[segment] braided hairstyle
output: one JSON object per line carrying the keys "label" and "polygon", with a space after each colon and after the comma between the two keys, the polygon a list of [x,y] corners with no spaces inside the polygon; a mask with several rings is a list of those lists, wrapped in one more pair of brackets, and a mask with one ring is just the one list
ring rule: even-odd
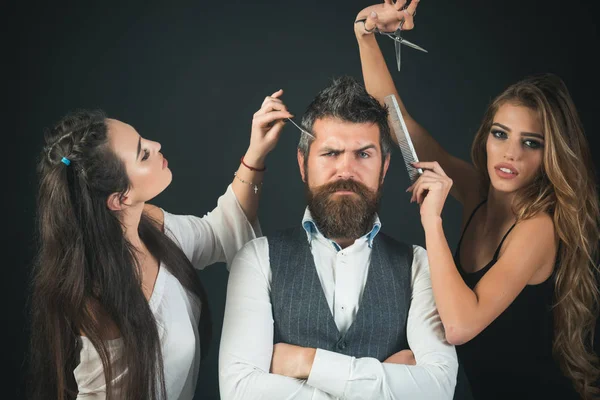
{"label": "braided hairstyle", "polygon": [[[142,290],[139,266],[135,248],[126,240],[118,214],[107,207],[107,198],[117,192],[122,198],[130,186],[124,163],[118,158],[109,145],[106,117],[103,111],[82,111],[68,114],[46,133],[44,147],[38,164],[39,180],[38,204],[39,250],[32,279],[30,365],[31,398],[74,399],[78,393],[73,371],[79,362],[80,334],[85,334],[100,355],[104,370],[107,398],[144,399],[166,398],[162,354],[156,321]],[[206,355],[211,335],[211,323],[206,294],[192,265],[180,248],[164,234],[156,222],[143,213],[138,229],[140,237],[148,249],[181,283],[201,304],[200,334],[202,345],[202,358]],[[103,327],[98,317],[99,312],[108,317],[119,330],[123,353],[114,359],[102,337]],[[119,379],[118,389],[113,383],[114,375],[113,367],[117,361],[127,368],[127,373]]]}

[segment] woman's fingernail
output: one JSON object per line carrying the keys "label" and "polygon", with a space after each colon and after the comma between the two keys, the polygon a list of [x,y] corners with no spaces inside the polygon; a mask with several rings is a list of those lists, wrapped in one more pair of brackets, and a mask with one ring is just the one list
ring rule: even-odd
{"label": "woman's fingernail", "polygon": [[370,15],[372,18],[376,18],[377,17],[377,13],[373,11],[372,11]]}

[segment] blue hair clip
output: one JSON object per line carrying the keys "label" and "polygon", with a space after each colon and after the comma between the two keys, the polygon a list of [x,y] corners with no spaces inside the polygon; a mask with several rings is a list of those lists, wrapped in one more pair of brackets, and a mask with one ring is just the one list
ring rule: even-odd
{"label": "blue hair clip", "polygon": [[61,162],[62,162],[66,165],[69,166],[71,162],[68,158],[64,157],[62,157]]}

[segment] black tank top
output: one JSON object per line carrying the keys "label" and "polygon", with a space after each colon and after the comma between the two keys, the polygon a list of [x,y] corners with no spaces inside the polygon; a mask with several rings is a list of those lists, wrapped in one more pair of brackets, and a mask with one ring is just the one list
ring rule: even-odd
{"label": "black tank top", "polygon": [[[561,372],[552,355],[553,327],[552,311],[554,284],[554,274],[544,282],[536,285],[527,285],[506,310],[478,335],[467,343],[456,347],[459,358],[469,382],[474,400],[509,399],[549,399],[566,400],[579,398],[571,383]],[[460,262],[460,246],[465,233],[476,211],[485,203],[485,199],[475,209],[469,218],[461,236],[454,256],[457,267],[466,284],[473,289],[479,281],[496,263],[502,244],[515,225],[510,228],[503,237],[491,260],[484,268],[472,273],[464,272]]]}

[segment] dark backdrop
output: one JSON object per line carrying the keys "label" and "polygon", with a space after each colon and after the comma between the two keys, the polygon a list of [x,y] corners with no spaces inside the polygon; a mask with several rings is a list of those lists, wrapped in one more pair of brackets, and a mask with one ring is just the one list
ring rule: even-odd
{"label": "dark backdrop", "polygon": [[[26,307],[28,276],[35,247],[35,161],[42,146],[42,131],[71,109],[101,107],[112,117],[131,123],[143,136],[160,141],[174,175],[172,186],[152,202],[174,213],[203,214],[211,210],[229,182],[249,142],[250,122],[265,96],[282,87],[289,109],[299,117],[318,90],[329,84],[332,78],[344,74],[362,78],[352,24],[356,13],[371,2],[362,0],[332,1],[267,1],[256,4],[247,1],[179,2],[168,6],[159,1],[139,3],[75,2],[20,3],[6,6],[4,68],[9,68],[5,85],[5,179],[4,198],[8,227],[2,230],[5,309],[3,327],[6,338],[2,358],[8,366],[8,399],[23,396],[23,364],[28,336]],[[415,30],[404,35],[430,51],[427,55],[404,47],[402,73],[392,72],[409,111],[452,153],[468,160],[471,140],[489,101],[511,83],[533,72],[556,72],[566,81],[581,115],[595,155],[599,143],[595,119],[598,108],[598,32],[592,3],[581,0],[571,2],[523,0],[516,2],[422,0]],[[269,157],[259,218],[265,234],[300,222],[305,201],[295,155],[298,132],[288,125],[275,151]],[[397,151],[388,175],[380,214],[386,231],[401,240],[423,245],[424,239],[416,205],[409,203],[408,180]],[[224,265],[213,265],[200,273],[209,293],[218,341],[224,305],[227,275]],[[197,398],[218,399],[216,340],[208,360],[201,367]],[[444,212],[445,227],[451,246],[455,247],[459,232],[460,207],[449,199]],[[379,41],[390,64],[394,59],[392,40],[381,37]]]}

